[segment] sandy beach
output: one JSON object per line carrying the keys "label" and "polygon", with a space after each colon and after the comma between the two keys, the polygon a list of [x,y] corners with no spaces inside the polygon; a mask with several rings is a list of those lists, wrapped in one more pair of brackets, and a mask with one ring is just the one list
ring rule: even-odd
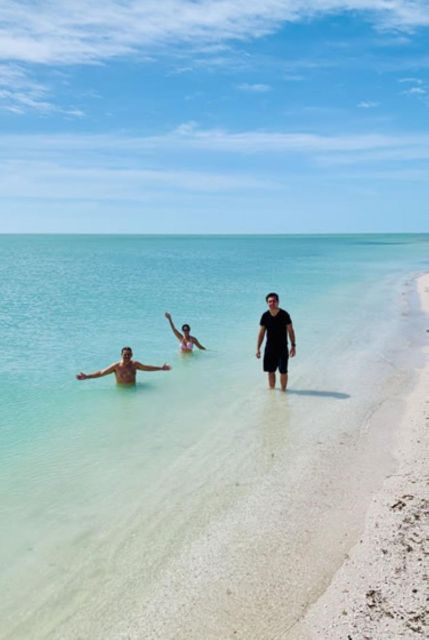
{"label": "sandy beach", "polygon": [[[427,391],[429,387],[429,347],[425,347],[425,366],[419,373],[418,384],[409,397],[398,433],[396,445],[397,470],[386,478],[382,488],[373,498],[368,509],[364,529],[358,543],[353,547],[322,596],[309,608],[303,617],[285,637],[289,640],[385,640],[424,638],[428,633],[428,570],[429,498],[427,458],[428,442],[429,401]],[[418,290],[423,310],[429,315],[429,274],[418,279]]]}

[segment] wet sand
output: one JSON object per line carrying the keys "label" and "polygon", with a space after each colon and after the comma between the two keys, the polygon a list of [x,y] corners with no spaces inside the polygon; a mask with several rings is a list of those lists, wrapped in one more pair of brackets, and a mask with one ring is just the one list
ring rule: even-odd
{"label": "wet sand", "polygon": [[[419,373],[419,382],[407,400],[406,410],[401,419],[396,444],[397,469],[386,478],[382,488],[373,498],[369,506],[363,531],[358,543],[353,547],[323,594],[306,612],[299,622],[283,637],[289,640],[395,640],[428,637],[429,616],[428,611],[429,509],[428,441],[429,413],[429,347],[425,347],[425,366]],[[423,309],[427,314],[429,331],[429,274],[418,279],[418,290]]]}

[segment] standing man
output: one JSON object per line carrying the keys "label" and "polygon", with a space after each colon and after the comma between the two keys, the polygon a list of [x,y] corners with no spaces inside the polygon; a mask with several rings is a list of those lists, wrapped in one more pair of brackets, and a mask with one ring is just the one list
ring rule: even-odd
{"label": "standing man", "polygon": [[[268,373],[269,388],[274,389],[276,382],[276,370],[279,369],[280,375],[281,390],[286,391],[288,379],[288,360],[289,356],[294,357],[296,353],[295,333],[293,327],[291,318],[288,312],[279,307],[279,297],[277,293],[271,292],[265,297],[269,308],[262,316],[260,322],[260,329],[258,334],[256,356],[258,359],[262,356],[260,351],[265,335],[267,338],[265,348],[263,363],[263,370]],[[288,335],[291,342],[290,353],[288,347]]]}
{"label": "standing man", "polygon": [[136,374],[137,370],[144,371],[169,371],[172,367],[166,363],[161,366],[146,365],[132,359],[132,349],[127,346],[122,348],[121,353],[121,360],[105,368],[95,372],[87,374],[81,372],[75,377],[79,380],[84,380],[102,377],[114,373],[118,385],[135,385],[136,379]]}

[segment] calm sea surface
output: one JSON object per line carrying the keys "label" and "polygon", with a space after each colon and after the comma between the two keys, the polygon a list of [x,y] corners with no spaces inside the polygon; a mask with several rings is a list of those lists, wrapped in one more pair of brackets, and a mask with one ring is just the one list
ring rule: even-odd
{"label": "calm sea surface", "polygon": [[[403,354],[405,341],[413,345],[414,333],[412,281],[416,274],[429,269],[429,235],[360,235],[350,236],[169,237],[165,236],[0,236],[0,340],[2,345],[0,439],[0,568],[3,594],[0,613],[4,623],[0,638],[119,638],[118,626],[148,595],[177,556],[216,519],[250,495],[281,457],[290,474],[283,482],[296,482],[321,439],[356,432],[384,396],[391,376],[406,376],[410,364]],[[266,390],[266,377],[254,355],[259,319],[265,308],[265,293],[278,291],[281,306],[290,312],[297,334],[297,356],[290,364],[290,391],[286,396]],[[113,377],[77,382],[75,373],[95,371],[119,359],[121,346],[131,345],[136,359],[147,364],[172,364],[172,372],[139,373],[135,389],[117,389]],[[169,310],[178,328],[186,321],[207,350],[183,357],[163,315]],[[114,605],[125,591],[130,599],[120,608]],[[299,457],[300,471],[293,466]]]}

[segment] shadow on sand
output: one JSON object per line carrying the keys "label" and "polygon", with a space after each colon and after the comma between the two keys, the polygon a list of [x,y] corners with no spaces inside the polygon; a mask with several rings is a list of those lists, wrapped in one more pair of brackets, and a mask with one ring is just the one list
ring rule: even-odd
{"label": "shadow on sand", "polygon": [[305,396],[324,397],[339,399],[347,399],[351,397],[349,394],[339,392],[331,391],[308,390],[304,390],[292,389],[288,388],[287,393],[289,394],[293,394]]}

